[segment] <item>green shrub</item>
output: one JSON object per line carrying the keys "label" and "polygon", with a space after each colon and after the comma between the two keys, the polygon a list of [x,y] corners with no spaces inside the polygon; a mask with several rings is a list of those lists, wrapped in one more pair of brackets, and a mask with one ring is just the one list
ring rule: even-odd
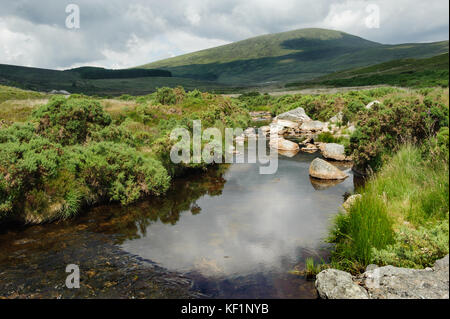
{"label": "green shrub", "polygon": [[4,216],[14,211],[19,205],[23,203],[26,194],[34,188],[42,188],[44,183],[44,179],[56,177],[61,163],[60,152],[61,154],[61,145],[55,144],[43,137],[36,137],[27,142],[8,141],[0,144],[0,217]]}
{"label": "green shrub", "polygon": [[419,143],[432,136],[444,126],[448,126],[448,106],[437,102],[421,102],[418,98],[398,98],[388,99],[381,105],[376,104],[367,112],[360,112],[357,130],[351,137],[350,142],[350,149],[352,150],[356,166],[362,169],[369,168],[373,170],[377,170],[386,158],[400,148],[398,147],[406,142]]}
{"label": "green shrub", "polygon": [[128,204],[133,202],[145,195],[159,195],[165,192],[169,188],[170,178],[161,163],[154,159],[144,156],[135,149],[124,144],[108,142],[100,142],[85,146],[74,146],[66,154],[66,162],[71,171],[76,172],[78,178],[81,178],[90,189],[92,194],[94,194],[100,198],[106,198],[112,201],[119,201],[123,204]]}
{"label": "green shrub", "polygon": [[417,230],[402,226],[395,234],[395,240],[394,244],[389,245],[385,248],[380,250],[374,249],[373,254],[373,262],[379,265],[393,265],[398,267],[417,268],[432,267],[435,261],[449,253],[449,224],[448,215],[441,224],[440,222],[425,226],[420,226]]}
{"label": "green shrub", "polygon": [[63,97],[55,97],[50,100],[48,104],[37,109],[33,113],[33,119],[38,122],[37,133],[63,145],[71,145],[84,142],[89,132],[107,126],[111,123],[111,117],[103,109],[97,101],[88,99],[66,99]]}
{"label": "green shrub", "polygon": [[183,88],[179,87],[174,89],[166,87],[161,88],[157,89],[156,94],[156,101],[161,104],[166,105],[174,105],[181,102],[184,98],[186,94]]}
{"label": "green shrub", "polygon": [[329,143],[340,143],[342,140],[342,138],[337,138],[330,132],[323,132],[318,135],[317,140],[318,142]]}

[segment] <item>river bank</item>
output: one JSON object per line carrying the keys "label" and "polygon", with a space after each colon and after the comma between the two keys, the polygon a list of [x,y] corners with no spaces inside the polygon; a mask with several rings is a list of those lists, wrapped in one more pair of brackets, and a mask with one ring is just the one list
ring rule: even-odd
{"label": "river bank", "polygon": [[[65,275],[63,265],[52,267],[52,260],[69,264],[71,259],[87,264],[88,287],[79,297],[116,296],[126,298],[136,297],[131,278],[137,278],[136,285],[144,287],[142,296],[177,297],[176,290],[181,290],[180,297],[203,296],[214,298],[317,298],[314,282],[304,275],[305,267],[326,264],[355,274],[363,272],[369,263],[419,268],[431,266],[448,251],[448,91],[431,89],[409,92],[388,88],[317,96],[301,95],[273,97],[267,95],[249,94],[232,99],[199,92],[187,92],[177,89],[163,89],[155,94],[138,98],[126,96],[114,101],[75,96],[65,99],[56,98],[44,106],[34,106],[29,117],[1,124],[0,216],[32,223],[55,222],[5,231],[0,240],[4,245],[0,273],[10,279],[3,288],[4,297],[33,297],[33,289],[39,296],[74,297],[77,292],[61,293]],[[279,143],[268,146],[281,147],[277,175],[260,175],[257,165],[243,164],[217,170],[208,165],[174,165],[168,158],[170,146],[169,133],[175,126],[189,127],[192,119],[200,118],[205,127],[249,127],[251,112],[256,112],[272,123],[258,122],[262,129],[276,135]],[[362,196],[354,206],[336,217],[331,235],[325,244],[331,217],[336,215],[344,198],[355,192]],[[358,170],[372,177],[365,187],[356,186],[350,163],[341,166],[335,159],[354,160]],[[327,181],[319,169],[329,173],[331,168],[343,178]],[[239,144],[256,135],[252,127],[239,138]],[[181,179],[191,168],[206,175]],[[310,170],[313,159],[322,156],[329,159],[329,164],[316,160],[316,169]],[[32,273],[29,286],[23,278],[27,272]],[[105,259],[94,260],[103,250],[107,251]],[[118,278],[124,274],[130,276],[120,285]],[[50,280],[39,283],[48,271]],[[82,122],[71,113],[82,113]],[[409,149],[405,148],[404,141],[412,141]],[[100,201],[111,204],[96,207]]]}

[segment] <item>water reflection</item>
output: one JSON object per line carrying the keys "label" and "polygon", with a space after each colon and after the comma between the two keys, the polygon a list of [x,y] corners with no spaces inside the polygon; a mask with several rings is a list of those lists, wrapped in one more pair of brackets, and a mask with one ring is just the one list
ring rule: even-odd
{"label": "water reflection", "polygon": [[[119,244],[123,250],[150,260],[169,270],[183,273],[195,279],[195,288],[212,297],[271,298],[315,298],[316,294],[313,283],[300,276],[289,274],[289,270],[303,266],[306,258],[312,256],[319,260],[326,255],[327,250],[323,240],[327,233],[331,216],[335,214],[343,201],[342,195],[353,191],[353,176],[348,167],[341,168],[347,170],[350,177],[338,184],[317,187],[318,183],[310,179],[308,172],[310,162],[319,155],[301,152],[291,157],[280,156],[277,174],[260,176],[258,164],[236,164],[212,169],[177,180],[166,196],[147,200],[126,208],[116,205],[104,205],[93,208],[79,218],[49,225],[36,226],[11,230],[0,236],[0,271],[13,282],[24,275],[11,270],[20,264],[26,274],[33,267],[43,274],[53,272],[55,256],[72,256],[79,253],[79,260],[96,260],[95,253],[104,256],[104,249],[99,242],[109,242]],[[95,250],[84,257],[81,247],[90,246],[84,238],[91,238],[96,244],[91,246]],[[99,286],[104,285],[99,277]],[[64,275],[64,268],[59,271]]]}
{"label": "water reflection", "polygon": [[168,225],[175,225],[179,220],[182,214],[188,214],[194,216],[202,213],[202,209],[197,202],[198,199],[206,195],[212,197],[221,195],[226,181],[224,177],[224,173],[228,168],[227,164],[222,166],[195,173],[192,173],[185,177],[176,180],[165,196],[152,198],[125,208],[119,205],[114,205],[100,206],[92,209],[91,213],[86,218],[95,216],[95,226],[94,231],[104,233],[114,234],[116,239],[116,243],[121,243],[125,240],[137,239],[142,237],[146,237],[151,225],[155,224]]}
{"label": "water reflection", "polygon": [[[186,214],[169,229],[162,220],[156,221],[140,232],[141,238],[125,241],[122,245],[123,249],[154,261],[166,269],[196,274],[208,278],[214,278],[215,282],[232,280],[235,286],[241,284],[233,281],[237,278],[255,278],[262,275],[264,282],[274,280],[302,261],[306,257],[298,252],[303,250],[316,251],[324,247],[324,238],[327,233],[330,217],[335,214],[342,202],[342,195],[353,190],[352,176],[338,184],[324,188],[319,191],[312,187],[308,172],[310,162],[318,155],[299,153],[291,158],[280,156],[278,171],[273,175],[260,175],[258,164],[234,164],[223,175],[225,182],[220,196],[205,195],[195,200],[195,209],[202,212],[198,215]],[[264,289],[277,289],[272,284]]]}

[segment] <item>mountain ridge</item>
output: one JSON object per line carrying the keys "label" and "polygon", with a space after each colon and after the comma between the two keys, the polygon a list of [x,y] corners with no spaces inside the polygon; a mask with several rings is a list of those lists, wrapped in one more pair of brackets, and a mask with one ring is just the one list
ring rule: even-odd
{"label": "mountain ridge", "polygon": [[226,84],[251,85],[262,84],[266,82],[283,82],[307,80],[350,68],[367,66],[391,60],[409,58],[426,58],[448,52],[448,40],[429,43],[382,44],[340,31],[315,28],[309,28],[259,36],[220,46],[190,53],[142,65],[138,68],[157,68],[170,71],[174,76],[213,81]]}

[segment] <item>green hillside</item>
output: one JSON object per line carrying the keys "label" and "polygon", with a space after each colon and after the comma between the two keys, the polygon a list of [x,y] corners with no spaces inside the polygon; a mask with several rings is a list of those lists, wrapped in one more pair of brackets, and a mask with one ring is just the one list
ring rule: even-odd
{"label": "green hillside", "polygon": [[322,77],[312,81],[287,84],[286,87],[292,87],[308,85],[345,86],[360,86],[384,84],[407,87],[431,87],[435,86],[448,87],[449,75],[449,54],[445,53],[434,57],[422,59],[405,59],[395,60],[367,67],[355,68],[333,73]]}
{"label": "green hillside", "polygon": [[[159,87],[167,86],[171,87],[182,86],[188,90],[197,89],[219,93],[239,92],[241,88],[253,88],[261,86],[279,86],[288,83],[310,81],[337,72],[354,68],[360,68],[399,59],[420,59],[427,58],[448,52],[448,41],[420,44],[385,45],[363,39],[343,32],[320,29],[304,29],[261,36],[218,47],[192,53],[156,62],[135,68],[118,70],[111,70],[93,67],[84,67],[63,71],[0,64],[0,84],[36,91],[48,92],[52,90],[65,90],[71,93],[78,93],[116,96],[123,94],[141,95],[153,92]],[[428,77],[437,76],[442,79],[442,74],[432,74]],[[322,78],[322,80],[334,80],[331,78]]]}
{"label": "green hillside", "polygon": [[343,32],[321,29],[303,29],[286,32],[260,36],[218,47],[204,50],[167,59],[140,66],[140,68],[155,68],[169,70],[175,77],[187,77],[202,80],[216,81],[220,83],[244,85],[258,85],[270,82],[281,82],[313,79],[331,73],[351,68],[371,65],[396,59],[411,58],[425,58],[448,52],[448,41],[420,44],[385,45],[363,39]]}
{"label": "green hillside", "polygon": [[[0,64],[0,84],[17,87],[24,89],[45,92],[53,90],[65,90],[71,93],[77,93],[118,96],[122,94],[143,95],[153,92],[159,87],[171,87],[182,86],[189,90],[196,89],[222,92],[221,91],[227,92],[227,86],[207,81],[198,81],[185,78],[150,76],[140,77],[136,77],[136,74],[130,74],[130,70],[110,70],[98,68],[87,68],[87,67],[63,71]],[[123,79],[124,73],[127,77]],[[116,78],[105,78],[107,77],[118,77]],[[106,77],[100,79],[97,77]]]}

